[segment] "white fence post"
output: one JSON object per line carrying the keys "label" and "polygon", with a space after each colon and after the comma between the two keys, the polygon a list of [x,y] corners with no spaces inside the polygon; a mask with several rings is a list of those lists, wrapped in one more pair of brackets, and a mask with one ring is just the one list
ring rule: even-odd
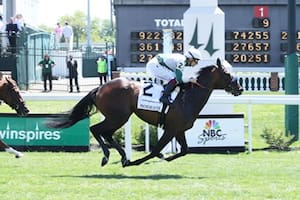
{"label": "white fence post", "polygon": [[150,152],[150,135],[149,124],[147,123],[145,123],[145,151],[146,153]]}
{"label": "white fence post", "polygon": [[252,151],[252,104],[248,104],[248,152],[251,153]]}
{"label": "white fence post", "polygon": [[125,125],[125,150],[128,161],[129,160],[131,159],[131,151],[132,147],[131,140],[131,116]]}

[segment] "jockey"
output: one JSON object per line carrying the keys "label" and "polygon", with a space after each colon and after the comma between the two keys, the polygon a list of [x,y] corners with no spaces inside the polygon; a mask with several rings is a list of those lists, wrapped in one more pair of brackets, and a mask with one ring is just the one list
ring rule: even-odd
{"label": "jockey", "polygon": [[168,82],[164,89],[163,94],[160,98],[160,101],[165,104],[169,105],[171,104],[170,93],[174,90],[178,83],[188,82],[194,79],[192,77],[188,80],[182,80],[182,73],[185,66],[190,66],[192,67],[198,64],[199,60],[203,60],[201,54],[199,50],[193,47],[192,47],[183,55],[178,53],[166,54],[159,54],[150,60],[146,65],[146,71],[153,75],[155,77],[162,80],[168,81]]}

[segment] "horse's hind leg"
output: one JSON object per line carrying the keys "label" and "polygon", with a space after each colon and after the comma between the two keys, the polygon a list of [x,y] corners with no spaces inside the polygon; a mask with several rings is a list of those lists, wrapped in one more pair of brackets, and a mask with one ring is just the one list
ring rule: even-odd
{"label": "horse's hind leg", "polygon": [[97,140],[101,146],[104,152],[105,157],[103,157],[102,162],[102,166],[103,166],[108,162],[109,158],[109,151],[107,145],[106,145],[101,137],[102,137],[108,141],[113,147],[115,147],[121,156],[121,161],[123,166],[125,165],[124,164],[128,162],[125,151],[123,149],[120,145],[113,140],[112,135],[112,134],[124,124],[125,124],[128,119],[127,115],[126,117],[119,117],[118,121],[117,119],[112,120],[108,118],[105,118],[105,120],[98,124],[91,127],[91,130],[94,136]]}
{"label": "horse's hind leg", "polygon": [[183,132],[178,132],[176,136],[176,140],[177,140],[181,147],[181,151],[178,153],[169,157],[165,158],[166,161],[171,161],[179,157],[186,155],[188,151],[188,148],[185,136],[185,133]]}
{"label": "horse's hind leg", "polygon": [[128,117],[122,117],[124,118],[119,118],[119,120],[118,121],[114,120],[109,120],[108,118],[103,121],[103,126],[100,133],[102,137],[103,137],[117,150],[121,157],[121,162],[123,167],[129,162],[127,159],[126,153],[125,152],[121,145],[116,142],[112,137],[112,134],[123,125],[128,121]]}
{"label": "horse's hind leg", "polygon": [[98,142],[102,149],[104,154],[104,157],[102,159],[101,166],[102,166],[106,165],[109,159],[109,157],[110,153],[108,148],[107,146],[101,137],[100,134],[101,123],[98,123],[98,124],[91,126],[90,129],[95,138]]}
{"label": "horse's hind leg", "polygon": [[129,162],[124,166],[138,165],[154,157],[160,157],[161,154],[160,153],[163,148],[169,143],[174,136],[171,133],[173,132],[165,131],[161,138],[159,140],[157,144],[154,148],[149,154],[144,157],[131,162]]}
{"label": "horse's hind leg", "polygon": [[127,157],[125,152],[121,146],[114,140],[113,140],[112,136],[108,136],[110,137],[106,137],[107,141],[118,151],[121,156],[121,162],[123,167],[127,166],[125,165],[130,161],[126,159],[128,158]]}

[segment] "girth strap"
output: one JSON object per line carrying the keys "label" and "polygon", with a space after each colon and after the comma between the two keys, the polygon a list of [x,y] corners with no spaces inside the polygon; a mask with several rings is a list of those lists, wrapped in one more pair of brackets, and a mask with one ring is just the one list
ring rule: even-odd
{"label": "girth strap", "polygon": [[163,128],[164,130],[165,122],[166,115],[169,109],[169,106],[165,104],[163,104],[162,111],[161,109],[160,116],[158,122],[158,127]]}

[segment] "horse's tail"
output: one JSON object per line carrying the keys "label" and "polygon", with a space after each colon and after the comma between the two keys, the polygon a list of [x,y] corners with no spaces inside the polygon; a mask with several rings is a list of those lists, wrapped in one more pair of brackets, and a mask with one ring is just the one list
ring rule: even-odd
{"label": "horse's tail", "polygon": [[[96,109],[94,109],[96,93],[98,90],[98,88],[96,88],[92,90],[84,97],[70,110],[66,112],[61,115],[54,115],[53,118],[46,121],[46,126],[52,128],[67,128],[73,125],[79,121],[88,117],[92,115],[96,112]],[[94,110],[93,112],[91,111]]]}

